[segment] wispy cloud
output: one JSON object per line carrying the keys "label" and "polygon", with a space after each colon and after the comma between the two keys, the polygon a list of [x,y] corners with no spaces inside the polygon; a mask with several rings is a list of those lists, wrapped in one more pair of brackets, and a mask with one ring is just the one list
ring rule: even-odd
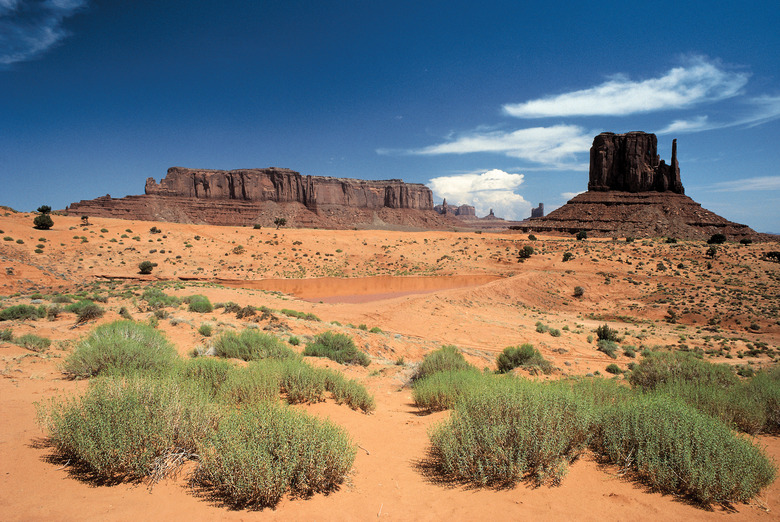
{"label": "wispy cloud", "polygon": [[567,125],[558,125],[550,127],[538,127],[522,129],[514,131],[474,131],[460,135],[446,142],[411,151],[409,153],[423,155],[462,154],[484,152],[500,153],[512,157],[550,165],[560,166],[573,162],[576,154],[588,151],[591,143],[591,134],[579,126]]}
{"label": "wispy cloud", "polygon": [[450,204],[466,204],[474,206],[478,216],[485,216],[492,208],[496,216],[512,220],[522,219],[530,215],[531,204],[515,191],[522,185],[525,175],[509,173],[498,169],[488,170],[490,171],[438,177],[429,180],[428,185],[438,198],[447,198]]}
{"label": "wispy cloud", "polygon": [[575,197],[580,194],[584,193],[584,191],[579,191],[581,192],[565,192],[561,193],[561,196],[567,201]]}
{"label": "wispy cloud", "polygon": [[35,59],[67,37],[69,33],[62,26],[65,19],[71,16],[87,5],[87,0],[0,0],[0,66],[8,66],[15,63]]}
{"label": "wispy cloud", "polygon": [[502,107],[506,114],[520,118],[534,118],[572,116],[595,116],[600,115],[619,116],[663,110],[684,108],[706,101],[716,101],[736,96],[749,79],[747,74],[727,71],[703,58],[695,58],[689,66],[673,68],[661,77],[636,81],[620,76],[599,85],[590,88],[515,104],[507,104]]}
{"label": "wispy cloud", "polygon": [[717,192],[750,191],[767,191],[780,190],[780,176],[765,176],[761,177],[756,177],[720,182],[713,184],[711,190]]}
{"label": "wispy cloud", "polygon": [[746,100],[743,104],[748,108],[731,121],[710,121],[707,115],[684,120],[676,120],[663,129],[659,130],[656,134],[669,134],[673,133],[680,134],[689,133],[740,126],[752,127],[775,120],[780,118],[780,96],[771,96],[766,95]]}

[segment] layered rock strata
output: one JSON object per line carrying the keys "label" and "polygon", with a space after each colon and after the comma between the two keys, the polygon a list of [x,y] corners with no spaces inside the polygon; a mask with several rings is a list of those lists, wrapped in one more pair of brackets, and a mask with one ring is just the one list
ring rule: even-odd
{"label": "layered rock strata", "polygon": [[272,225],[275,217],[286,217],[289,226],[332,228],[396,225],[429,228],[451,227],[452,219],[433,212],[432,192],[422,184],[411,184],[398,180],[374,181],[301,175],[293,170],[276,168],[223,171],[172,167],[158,184],[152,177],[146,180],[145,195],[113,198],[106,196],[71,204],[65,211],[73,214],[131,219],[239,226],[255,224]]}
{"label": "layered rock strata", "polygon": [[533,217],[515,228],[528,232],[575,233],[582,230],[595,237],[635,237],[664,236],[685,239],[706,239],[716,233],[725,234],[729,239],[756,238],[761,236],[745,225],[732,222],[704,208],[684,194],[677,157],[676,139],[673,141],[671,162],[668,166],[657,154],[657,140],[655,135],[642,132],[631,132],[626,134],[603,133],[595,137],[590,153],[590,166],[588,191],[573,198],[562,207],[541,218]]}

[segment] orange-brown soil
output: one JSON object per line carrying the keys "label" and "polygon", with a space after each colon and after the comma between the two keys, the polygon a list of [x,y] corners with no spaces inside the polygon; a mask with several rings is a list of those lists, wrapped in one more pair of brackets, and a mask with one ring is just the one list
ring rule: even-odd
{"label": "orange-brown soil", "polygon": [[[414,407],[407,382],[415,364],[428,352],[444,344],[455,344],[479,367],[495,368],[495,356],[505,347],[530,341],[558,368],[551,378],[600,372],[613,362],[624,368],[634,360],[622,354],[615,360],[596,350],[593,329],[606,322],[625,336],[623,345],[703,350],[707,360],[758,367],[774,364],[780,345],[778,317],[780,265],[761,260],[761,252],[778,249],[776,244],[723,245],[714,260],[705,259],[703,242],[576,240],[541,236],[535,242],[518,233],[347,231],[237,228],[91,218],[87,227],[76,217],[54,216],[53,230],[33,230],[31,214],[11,213],[0,217],[0,307],[39,302],[49,305],[52,294],[85,292],[108,298],[105,317],[74,328],[75,316],[66,312],[54,321],[0,321],[0,329],[11,328],[15,336],[31,332],[55,341],[45,353],[30,352],[14,344],[0,342],[0,516],[4,520],[205,519],[339,520],[544,519],[610,520],[649,519],[733,520],[774,519],[780,510],[777,481],[750,504],[702,508],[673,495],[657,494],[586,455],[574,463],[559,487],[534,487],[526,482],[510,489],[477,489],[439,482],[424,470],[429,428],[450,413],[422,414]],[[300,408],[344,426],[359,447],[353,471],[338,491],[305,499],[284,499],[275,509],[234,511],[190,489],[184,472],[149,489],[143,484],[98,485],[75,476],[71,467],[55,461],[35,420],[35,402],[82,391],[87,383],[65,379],[57,367],[81,338],[97,325],[117,319],[120,307],[126,307],[137,321],[151,317],[138,295],[150,283],[180,297],[202,293],[212,301],[313,313],[323,321],[292,318],[277,312],[282,332],[306,339],[328,329],[346,333],[373,359],[366,369],[310,358],[312,364],[334,368],[363,383],[375,395],[377,410],[369,416],[328,401]],[[184,306],[173,309],[158,325],[183,356],[209,341],[196,332],[202,323],[213,324],[217,332],[248,324],[219,308],[208,314],[192,313]],[[780,461],[780,440],[762,435],[759,439],[773,458]],[[150,276],[138,275],[138,263],[147,259],[158,264]],[[531,244],[536,253],[522,264],[517,262],[517,250]],[[561,330],[560,338],[536,331],[536,322]],[[572,297],[575,285],[585,289],[582,298]],[[572,252],[573,260],[562,262],[563,252]]]}

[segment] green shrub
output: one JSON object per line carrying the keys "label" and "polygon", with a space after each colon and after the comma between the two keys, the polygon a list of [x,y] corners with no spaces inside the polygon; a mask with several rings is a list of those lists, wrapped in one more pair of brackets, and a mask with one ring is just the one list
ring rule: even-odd
{"label": "green shrub", "polygon": [[299,496],[307,496],[317,492],[326,492],[333,489],[344,480],[354,461],[356,450],[345,432],[330,422],[321,421],[283,406],[271,404],[261,404],[253,407],[231,412],[221,420],[217,429],[199,444],[200,463],[195,474],[195,481],[222,497],[233,507],[274,506],[287,493]]}
{"label": "green shrub", "polygon": [[715,233],[717,234],[713,234],[708,240],[707,243],[712,245],[717,244],[722,244],[726,242],[727,238],[724,234],[720,233]]}
{"label": "green shrub", "polygon": [[77,323],[83,323],[88,321],[97,319],[103,316],[105,312],[103,308],[96,304],[91,302],[89,302],[83,306],[78,309],[77,316]]}
{"label": "green shrub", "polygon": [[574,291],[573,293],[574,297],[582,297],[584,294],[584,288],[580,286],[576,286],[574,287]]}
{"label": "green shrub", "polygon": [[65,304],[69,304],[73,302],[73,301],[68,295],[58,294],[53,296],[52,295],[51,301],[52,303]]}
{"label": "green shrub", "polygon": [[602,352],[614,359],[618,358],[617,357],[616,351],[618,346],[615,342],[602,339],[597,342],[597,350]]}
{"label": "green shrub", "polygon": [[535,374],[539,372],[546,374],[550,374],[553,369],[552,364],[543,357],[540,352],[528,343],[519,346],[505,348],[497,358],[498,373],[507,373],[518,367],[525,368]]}
{"label": "green shrub", "polygon": [[245,329],[240,334],[230,331],[225,331],[213,340],[213,345],[216,356],[242,359],[247,361],[268,358],[276,359],[294,357],[295,353],[274,336],[260,332],[255,329]]}
{"label": "green shrub", "polygon": [[36,352],[41,352],[45,351],[50,347],[51,343],[50,339],[38,336],[34,334],[26,334],[15,338],[14,343],[28,350]]}
{"label": "green shrub", "polygon": [[475,370],[477,369],[467,362],[462,354],[457,347],[450,345],[445,345],[439,349],[427,354],[415,372],[412,377],[413,382],[438,372],[458,370]]}
{"label": "green shrub", "polygon": [[164,372],[170,370],[178,358],[176,351],[163,335],[150,326],[142,323],[122,320],[99,326],[86,338],[78,343],[75,350],[64,362],[63,372],[73,377],[85,378],[100,375],[128,375],[140,372]]}
{"label": "green shrub", "polygon": [[35,306],[21,304],[20,305],[16,305],[3,309],[0,313],[0,321],[15,320],[25,320],[30,319],[34,320],[39,318],[38,310]]}
{"label": "green shrub", "polygon": [[309,356],[326,357],[341,364],[358,364],[364,366],[368,366],[370,362],[368,355],[358,350],[350,337],[344,334],[329,331],[316,335],[313,341],[307,344],[302,355]]}
{"label": "green shrub", "polygon": [[235,368],[225,374],[225,380],[220,384],[217,397],[232,404],[244,405],[267,401],[278,401],[280,390],[280,376],[278,372],[269,370],[266,365],[253,363],[244,368]]}
{"label": "green shrub", "polygon": [[775,477],[775,468],[763,452],[751,442],[735,435],[720,421],[700,413],[668,396],[639,396],[635,400],[606,408],[597,444],[598,450],[615,464],[632,469],[641,480],[660,491],[682,493],[701,503],[746,501],[758,494],[761,489],[771,483]]}
{"label": "green shrub", "polygon": [[217,417],[216,412],[198,391],[177,381],[133,378],[128,380],[108,378],[92,382],[83,397],[60,400],[55,399],[38,407],[39,421],[56,448],[60,458],[82,464],[99,477],[110,482],[138,479],[149,476],[160,478],[176,468],[167,468],[164,464],[166,457],[179,452],[191,459],[196,453],[198,441],[205,439]]}
{"label": "green shrub", "polygon": [[293,346],[297,346],[300,344],[300,340],[297,336],[291,335],[288,339],[288,343]]}
{"label": "green shrub", "polygon": [[587,232],[583,230],[578,232],[577,231],[576,238],[578,241],[582,240],[587,239]]}
{"label": "green shrub", "polygon": [[322,320],[312,313],[308,313],[287,309],[280,310],[281,313],[290,317],[307,320],[320,322]]}
{"label": "green shrub", "polygon": [[225,381],[232,372],[239,371],[229,361],[208,357],[197,357],[186,362],[183,367],[181,373],[185,380],[193,382],[211,398],[216,397]]}
{"label": "green shrub", "polygon": [[616,364],[615,363],[611,363],[606,367],[605,371],[611,374],[617,375],[622,373],[622,369]]}
{"label": "green shrub", "polygon": [[373,333],[377,334],[382,333],[382,330],[378,327],[374,326],[376,327],[372,327],[369,331],[371,333]]}
{"label": "green shrub", "polygon": [[146,260],[145,260],[141,262],[140,262],[138,266],[140,275],[141,274],[151,274],[155,266],[155,264],[150,261]]}
{"label": "green shrub", "polygon": [[529,245],[524,245],[523,248],[518,251],[518,260],[522,262],[526,259],[530,258],[534,253],[534,251],[533,247]]}
{"label": "green shrub", "polygon": [[544,325],[541,321],[539,321],[535,324],[536,332],[541,333],[546,333],[549,329],[548,325]]}
{"label": "green shrub", "polygon": [[694,354],[687,352],[648,352],[632,372],[630,379],[632,386],[640,387],[646,390],[651,390],[661,384],[677,381],[697,382],[713,386],[729,387],[734,385],[738,382],[738,378],[729,366],[709,363],[698,358]]}
{"label": "green shrub", "polygon": [[452,408],[457,401],[472,393],[480,386],[489,385],[490,381],[488,376],[473,369],[462,370],[442,371],[436,372],[414,382],[413,387],[413,399],[417,407],[429,411],[438,411]]}
{"label": "green shrub", "polygon": [[48,213],[42,213],[35,217],[33,221],[34,228],[42,230],[47,230],[51,228],[54,224],[54,223],[51,217]]}
{"label": "green shrub", "polygon": [[182,302],[188,305],[188,310],[193,312],[202,313],[209,313],[213,311],[214,307],[206,296],[198,294],[192,295],[182,298]]}
{"label": "green shrub", "polygon": [[209,313],[213,311],[213,307],[209,299],[205,296],[196,294],[196,295],[189,296],[184,300],[188,303],[189,311],[199,313]]}
{"label": "green shrub", "polygon": [[205,337],[209,337],[212,335],[213,331],[212,325],[211,325],[207,323],[202,323],[198,330],[199,334]]}
{"label": "green shrub", "polygon": [[600,326],[596,330],[597,338],[600,340],[612,341],[616,342],[620,341],[618,331],[609,327],[609,325],[605,324]]}
{"label": "green shrub", "polygon": [[563,262],[567,262],[573,258],[573,254],[572,253],[567,251],[567,252],[564,253],[562,259]]}
{"label": "green shrub", "polygon": [[161,289],[153,287],[147,287],[140,298],[147,303],[148,308],[153,310],[162,308],[180,306],[181,301],[178,297],[165,294]]}
{"label": "green shrub", "polygon": [[542,385],[514,379],[496,379],[495,385],[480,387],[457,402],[450,418],[434,428],[430,435],[434,462],[441,473],[454,479],[481,486],[510,486],[527,476],[539,483],[558,483],[566,472],[568,465],[588,446],[595,417],[593,405],[574,392],[571,387],[560,385]]}
{"label": "green shrub", "polygon": [[13,337],[14,338],[12,329],[8,328],[0,330],[0,342],[9,342],[13,341]]}

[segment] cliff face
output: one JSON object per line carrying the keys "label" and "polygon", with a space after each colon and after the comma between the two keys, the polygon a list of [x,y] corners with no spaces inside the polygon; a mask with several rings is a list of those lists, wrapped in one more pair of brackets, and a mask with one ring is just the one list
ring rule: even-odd
{"label": "cliff face", "polygon": [[248,169],[227,171],[217,170],[202,170],[174,167],[167,170],[167,175],[159,184],[152,178],[147,179],[145,193],[149,195],[214,200],[240,200],[250,202],[271,201],[279,203],[297,202],[314,211],[317,207],[334,205],[378,210],[382,208],[426,210],[433,210],[432,193],[428,187],[420,184],[407,184],[400,180],[372,181],[352,179],[306,176],[289,169],[270,168],[266,169]]}
{"label": "cliff face", "polygon": [[625,134],[603,133],[595,137],[590,152],[590,163],[588,191],[605,191],[646,192],[653,191],[664,192],[668,191],[680,194],[685,194],[680,178],[680,172],[676,154],[676,140],[673,140],[671,164],[667,165],[657,154],[657,140],[656,135],[642,132],[630,132]]}
{"label": "cliff face", "polygon": [[372,181],[353,179],[307,176],[291,170],[275,168],[223,171],[172,167],[158,184],[152,177],[146,180],[145,195],[113,198],[106,196],[71,204],[65,211],[74,214],[129,219],[237,226],[253,225],[272,226],[276,217],[285,217],[289,226],[331,228],[383,228],[387,226],[426,228],[448,228],[455,224],[455,219],[433,213],[432,191],[422,184],[407,184],[400,180]]}

